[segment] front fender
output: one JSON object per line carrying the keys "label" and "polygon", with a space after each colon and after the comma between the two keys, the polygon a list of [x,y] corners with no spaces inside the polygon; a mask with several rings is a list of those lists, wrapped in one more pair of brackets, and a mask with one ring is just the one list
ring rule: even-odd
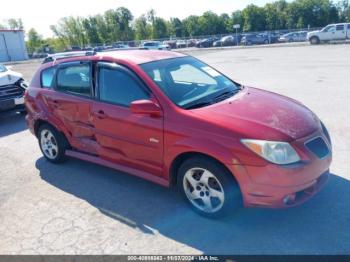
{"label": "front fender", "polygon": [[219,143],[209,139],[201,138],[184,138],[183,140],[177,141],[172,145],[165,147],[168,148],[164,153],[164,169],[165,173],[164,176],[168,178],[170,177],[170,169],[174,160],[180,155],[186,153],[198,153],[206,155],[211,157],[217,160],[223,164],[227,166],[234,165],[240,165],[240,161],[237,156],[235,156],[229,148]]}

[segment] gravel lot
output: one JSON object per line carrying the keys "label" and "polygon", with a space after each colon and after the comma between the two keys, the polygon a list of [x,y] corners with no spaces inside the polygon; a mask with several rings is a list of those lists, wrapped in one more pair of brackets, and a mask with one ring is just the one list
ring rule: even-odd
{"label": "gravel lot", "polygon": [[[277,92],[299,100],[309,107],[324,121],[330,132],[334,145],[334,161],[331,168],[332,176],[324,190],[302,206],[284,210],[245,209],[222,220],[213,221],[200,217],[189,211],[176,193],[145,181],[96,165],[72,159],[62,165],[49,164],[41,155],[36,139],[27,130],[22,116],[14,113],[0,113],[0,254],[203,254],[350,254],[350,169],[348,161],[350,157],[350,73],[350,45],[324,45],[320,46],[306,46],[191,51],[191,54],[216,67],[239,82]],[[38,61],[14,64],[14,69],[23,72],[28,81],[38,65]]]}

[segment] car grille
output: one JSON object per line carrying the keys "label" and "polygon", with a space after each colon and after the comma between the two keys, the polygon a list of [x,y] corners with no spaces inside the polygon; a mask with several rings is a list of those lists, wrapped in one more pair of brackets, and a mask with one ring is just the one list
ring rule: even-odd
{"label": "car grille", "polygon": [[326,143],[322,137],[317,137],[313,139],[306,142],[305,145],[308,149],[310,151],[314,154],[319,158],[322,159],[326,157],[329,153],[330,152],[329,148]]}
{"label": "car grille", "polygon": [[24,92],[24,90],[20,87],[16,85],[12,84],[13,85],[0,86],[0,100],[5,100],[13,98],[22,96]]}

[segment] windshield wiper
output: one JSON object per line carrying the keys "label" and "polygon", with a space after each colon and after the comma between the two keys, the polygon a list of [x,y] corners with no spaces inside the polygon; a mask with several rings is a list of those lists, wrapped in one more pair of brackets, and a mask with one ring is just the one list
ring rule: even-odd
{"label": "windshield wiper", "polygon": [[238,90],[234,90],[236,91],[229,90],[231,91],[227,91],[220,94],[214,97],[213,100],[215,102],[219,102],[227,99],[228,98],[232,97],[234,95],[238,92],[240,91]]}
{"label": "windshield wiper", "polygon": [[183,108],[188,109],[192,109],[206,106],[214,104],[224,100],[231,97],[240,91],[242,89],[236,89],[238,90],[234,90],[226,91],[214,97],[209,100],[208,99],[204,100],[195,101],[183,106]]}
{"label": "windshield wiper", "polygon": [[206,106],[213,104],[213,102],[211,101],[204,101],[200,102],[201,101],[194,103],[187,104],[189,105],[184,106],[185,109],[193,109],[201,107]]}

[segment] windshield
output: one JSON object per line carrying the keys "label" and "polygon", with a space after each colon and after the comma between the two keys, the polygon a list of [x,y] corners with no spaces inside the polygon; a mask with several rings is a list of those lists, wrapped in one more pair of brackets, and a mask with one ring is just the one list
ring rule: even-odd
{"label": "windshield", "polygon": [[327,26],[320,31],[324,32],[328,32],[335,31],[335,26],[334,25],[331,25]]}
{"label": "windshield", "polygon": [[239,86],[229,79],[214,69],[200,61],[192,57],[182,57],[180,58],[167,59],[146,63],[141,65],[142,68],[172,101],[177,105],[183,108],[187,109],[204,106],[218,102],[231,96],[236,92],[240,90]]}
{"label": "windshield", "polygon": [[7,69],[4,65],[0,64],[0,73],[8,71],[7,70]]}

